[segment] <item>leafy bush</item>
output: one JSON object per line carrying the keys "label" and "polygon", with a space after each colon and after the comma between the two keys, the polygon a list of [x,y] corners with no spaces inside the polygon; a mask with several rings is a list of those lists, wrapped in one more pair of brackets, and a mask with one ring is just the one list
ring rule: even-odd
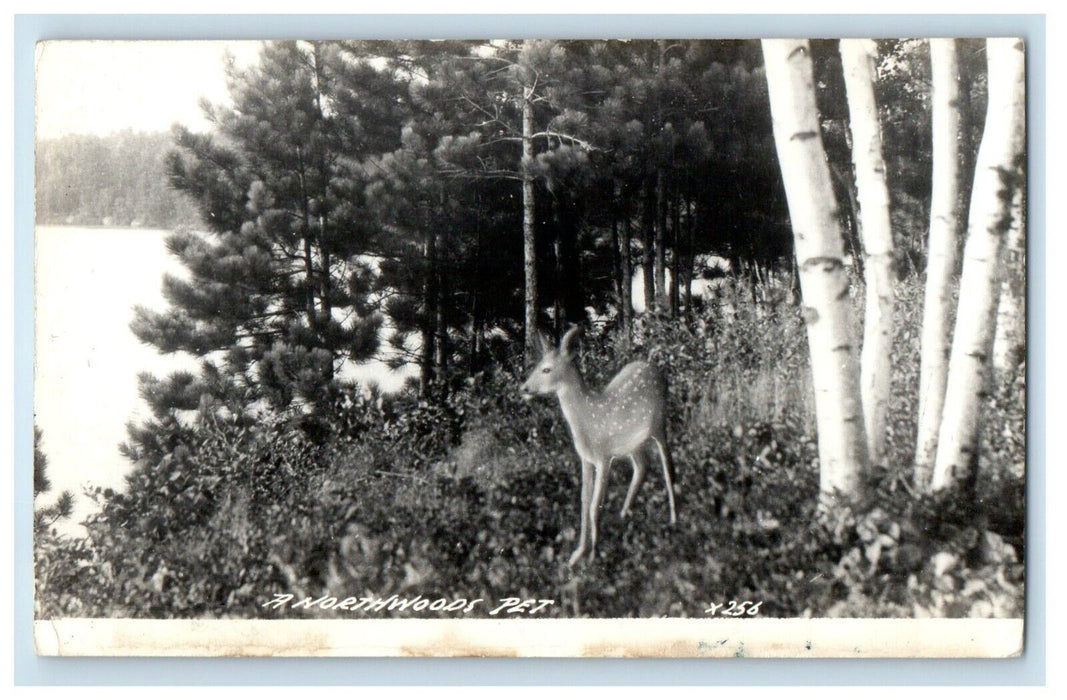
{"label": "leafy bush", "polygon": [[888,464],[872,475],[871,502],[830,514],[817,511],[818,463],[804,327],[796,307],[782,301],[758,306],[740,282],[686,323],[649,315],[640,319],[630,342],[607,330],[584,338],[582,363],[591,386],[600,386],[633,357],[647,357],[668,372],[671,447],[676,465],[680,523],[669,527],[666,497],[658,469],[651,469],[628,520],[618,518],[629,466],[620,460],[613,467],[596,560],[571,569],[566,562],[577,541],[580,469],[556,401],[520,399],[520,377],[506,367],[478,374],[435,401],[340,392],[329,411],[316,415],[263,414],[254,423],[233,420],[205,403],[191,421],[170,423],[159,444],[174,445],[162,459],[144,459],[134,467],[124,493],[93,492],[101,510],[88,520],[86,538],[39,537],[37,543],[37,616],[235,617],[456,616],[456,612],[387,608],[374,612],[263,607],[276,592],[305,597],[439,598],[495,601],[507,596],[555,600],[542,616],[702,616],[710,604],[761,600],[760,616],[1000,616],[1021,614],[1024,507],[1022,473],[1025,419],[1023,372],[1001,384],[989,398],[977,491],[918,498],[909,489],[918,370],[917,333],[921,290],[913,279],[900,284]]}

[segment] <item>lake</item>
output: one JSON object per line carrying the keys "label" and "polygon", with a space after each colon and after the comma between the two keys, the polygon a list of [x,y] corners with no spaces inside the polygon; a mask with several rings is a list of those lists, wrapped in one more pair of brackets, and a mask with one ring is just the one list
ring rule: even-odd
{"label": "lake", "polygon": [[[141,420],[151,414],[137,392],[137,374],[146,371],[162,376],[177,369],[195,370],[199,363],[187,355],[160,355],[155,348],[142,343],[128,330],[134,304],[161,310],[166,306],[160,287],[163,273],[182,275],[183,267],[165,248],[165,230],[38,226],[36,230],[35,273],[35,424],[43,430],[42,448],[47,457],[52,491],[41,498],[43,504],[67,488],[75,494],[75,516],[60,526],[64,532],[79,533],[81,521],[94,509],[83,493],[84,486],[122,488],[131,465],[118,453],[118,445],[126,438],[125,425],[129,420]],[[385,390],[396,390],[404,380],[403,373],[390,373],[382,362],[373,362],[345,372],[345,376],[376,379]]]}

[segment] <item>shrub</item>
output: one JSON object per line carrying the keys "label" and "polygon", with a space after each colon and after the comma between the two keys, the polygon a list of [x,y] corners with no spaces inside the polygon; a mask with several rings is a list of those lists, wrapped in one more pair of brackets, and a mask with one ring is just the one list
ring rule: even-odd
{"label": "shrub", "polygon": [[617,460],[609,487],[596,561],[570,569],[565,563],[578,538],[580,468],[556,401],[523,401],[517,393],[521,379],[503,367],[478,374],[434,401],[339,392],[328,412],[313,416],[265,414],[253,425],[237,424],[204,407],[189,425],[171,424],[158,443],[175,446],[161,459],[136,464],[122,493],[94,492],[100,507],[83,539],[44,534],[37,539],[37,616],[238,617],[456,615],[452,613],[394,609],[371,613],[262,607],[276,591],[307,597],[388,596],[495,600],[508,596],[555,600],[542,616],[702,616],[710,604],[761,600],[760,616],[987,616],[1019,615],[1022,607],[1024,391],[1022,372],[989,396],[977,492],[917,498],[908,489],[913,443],[921,290],[915,280],[899,284],[888,464],[873,475],[871,502],[831,516],[817,512],[818,466],[805,333],[796,307],[784,302],[756,305],[739,283],[685,323],[651,315],[638,319],[632,340],[606,330],[583,339],[582,362],[590,385],[600,386],[627,361],[642,356],[664,368],[668,377],[669,437],[676,466],[680,523],[671,528],[660,471],[651,468],[628,520],[618,519],[629,464]]}

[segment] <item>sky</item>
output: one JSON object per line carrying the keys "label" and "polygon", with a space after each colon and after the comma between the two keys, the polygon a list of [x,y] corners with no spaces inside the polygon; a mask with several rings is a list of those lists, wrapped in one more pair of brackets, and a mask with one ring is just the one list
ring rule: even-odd
{"label": "sky", "polygon": [[[179,368],[194,370],[197,365],[190,357],[166,356],[141,343],[128,329],[135,303],[160,310],[166,307],[160,288],[163,273],[182,274],[181,264],[165,250],[166,231],[38,226],[35,237],[35,424],[43,430],[42,447],[49,461],[48,474],[54,486],[41,505],[68,488],[75,494],[75,518],[56,524],[65,532],[79,533],[79,524],[94,506],[83,494],[84,486],[121,488],[130,464],[117,453],[128,420],[147,417],[148,412],[137,391],[137,373],[147,370],[159,376]],[[255,62],[260,42],[64,42],[39,43],[37,57],[37,134],[40,140],[85,133],[103,135],[120,130],[164,131],[177,122],[199,131],[210,128],[197,105],[202,97],[218,103],[227,100],[223,58],[229,50],[239,67]],[[386,391],[400,387],[404,376],[389,372],[382,362],[345,371],[345,376],[376,379]]]}
{"label": "sky", "polygon": [[[44,501],[67,489],[75,495],[75,516],[57,527],[72,533],[94,506],[83,494],[85,486],[120,487],[130,464],[118,454],[117,446],[125,437],[125,422],[147,416],[147,409],[137,394],[137,372],[148,371],[161,375],[178,368],[194,369],[192,358],[163,356],[138,341],[128,329],[134,303],[162,309],[161,278],[165,272],[180,273],[180,264],[164,250],[164,232],[127,230],[38,227],[35,236],[35,424],[43,430],[42,448],[49,460],[48,473],[53,488]],[[37,44],[37,139],[49,139],[71,134],[105,135],[119,130],[151,131],[168,130],[176,121],[199,131],[209,127],[198,106],[201,98],[226,101],[225,60],[228,51],[239,65],[248,65],[257,55],[260,42],[49,41]]]}
{"label": "sky", "polygon": [[74,133],[104,134],[125,129],[148,131],[166,130],[176,122],[202,131],[208,126],[198,105],[201,96],[215,102],[226,101],[224,57],[229,50],[239,67],[255,61],[261,43],[254,41],[188,41],[184,42],[120,41],[50,41],[39,43],[37,49],[37,136],[43,140]]}

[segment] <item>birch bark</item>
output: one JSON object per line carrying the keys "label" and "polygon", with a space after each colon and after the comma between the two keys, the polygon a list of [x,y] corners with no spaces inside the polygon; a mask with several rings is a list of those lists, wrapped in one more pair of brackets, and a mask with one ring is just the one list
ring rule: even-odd
{"label": "birch bark", "polygon": [[977,465],[981,403],[988,391],[990,359],[994,337],[995,319],[1003,267],[1001,256],[1011,224],[1011,204],[1016,189],[1022,186],[1021,169],[1025,138],[1025,48],[1021,39],[992,38],[987,40],[988,82],[988,104],[986,122],[977,160],[968,221],[968,232],[960,284],[959,302],[951,352],[944,408],[931,487],[935,491],[972,479]]}
{"label": "birch bark", "polygon": [[926,281],[921,338],[920,381],[914,483],[919,492],[928,490],[934,463],[945,395],[950,347],[950,321],[952,297],[952,279],[956,268],[957,238],[960,227],[958,207],[961,157],[959,136],[961,129],[959,61],[955,39],[930,39],[932,78],[932,153],[933,165]]}
{"label": "birch bark", "polygon": [[784,181],[794,237],[812,367],[820,461],[820,488],[825,502],[833,503],[838,495],[854,500],[862,496],[868,463],[867,447],[860,394],[858,350],[851,332],[848,278],[843,263],[844,245],[830,173],[824,152],[815,97],[810,49],[807,40],[778,39],[762,41],[768,84],[775,141]]}
{"label": "birch bark", "polygon": [[862,224],[859,228],[863,246],[866,289],[865,323],[861,361],[861,395],[869,453],[872,463],[885,464],[886,421],[890,390],[894,300],[893,281],[893,239],[890,220],[889,199],[878,110],[874,92],[876,44],[870,39],[841,39],[839,47],[843,65],[852,136],[852,155],[855,171]]}

